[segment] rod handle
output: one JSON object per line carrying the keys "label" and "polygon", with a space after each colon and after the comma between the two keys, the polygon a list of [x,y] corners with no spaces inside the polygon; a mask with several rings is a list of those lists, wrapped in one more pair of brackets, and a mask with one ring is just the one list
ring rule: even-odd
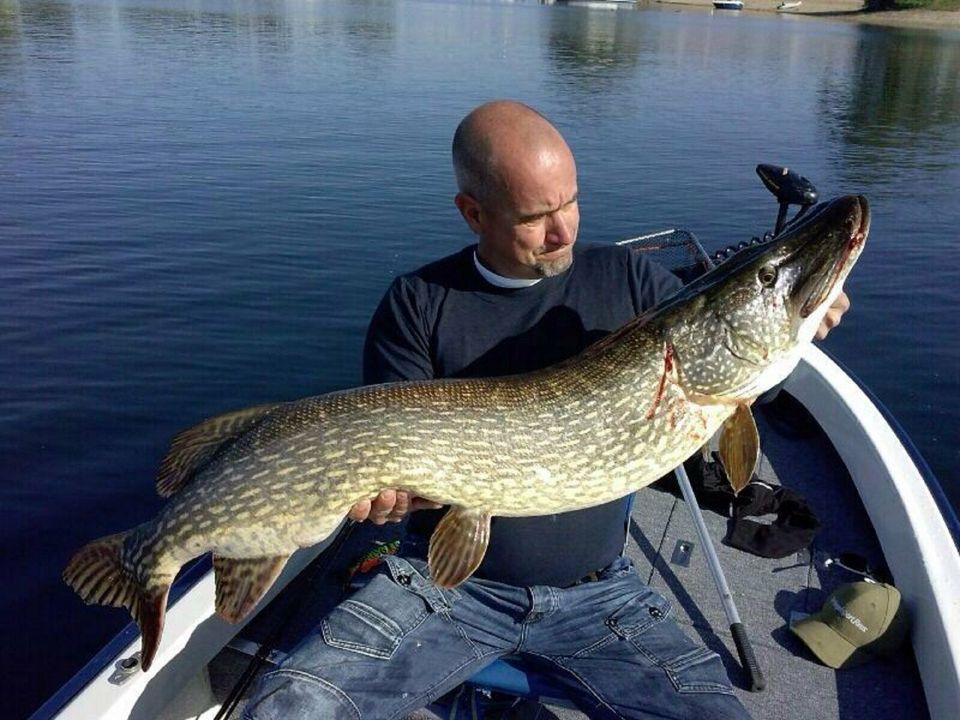
{"label": "rod handle", "polygon": [[750,679],[750,692],[761,692],[765,687],[765,679],[761,671],[752,647],[746,633],[743,623],[738,622],[731,625],[730,628],[742,666]]}

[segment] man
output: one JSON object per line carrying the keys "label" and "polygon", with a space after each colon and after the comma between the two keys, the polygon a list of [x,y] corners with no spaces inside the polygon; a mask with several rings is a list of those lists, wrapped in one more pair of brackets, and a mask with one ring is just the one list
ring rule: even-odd
{"label": "man", "polygon": [[[602,718],[747,718],[734,694],[718,656],[690,640],[668,616],[667,602],[640,580],[628,560],[620,556],[624,540],[625,500],[553,516],[493,519],[488,553],[472,578],[455,589],[442,590],[431,583],[423,556],[440,511],[412,513],[402,551],[384,561],[372,579],[335,609],[277,670],[266,675],[244,714],[246,718],[401,718],[437,698],[498,657],[520,653],[534,669],[552,676],[588,716]],[[462,121],[454,137],[453,156],[459,191],[454,202],[479,243],[394,281],[371,321],[363,357],[366,383],[450,377],[503,375],[537,369],[564,360],[671,294],[680,284],[670,273],[626,248],[576,246],[579,217],[574,157],[559,132],[537,112],[517,102],[499,101],[479,106]],[[377,497],[354,507],[350,517],[382,524],[433,504],[387,489]],[[824,320],[821,336],[837,323],[848,304],[844,295]],[[530,433],[556,433],[548,422]]]}

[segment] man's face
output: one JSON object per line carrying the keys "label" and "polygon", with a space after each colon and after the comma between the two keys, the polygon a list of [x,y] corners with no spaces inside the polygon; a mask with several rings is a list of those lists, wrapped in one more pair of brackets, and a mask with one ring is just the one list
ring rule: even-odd
{"label": "man's face", "polygon": [[476,231],[479,236],[478,253],[482,262],[496,272],[507,277],[530,278],[554,276],[566,270],[572,264],[572,249],[576,239],[579,225],[578,192],[574,159],[566,145],[514,157],[501,174],[502,190],[486,203],[479,206]]}

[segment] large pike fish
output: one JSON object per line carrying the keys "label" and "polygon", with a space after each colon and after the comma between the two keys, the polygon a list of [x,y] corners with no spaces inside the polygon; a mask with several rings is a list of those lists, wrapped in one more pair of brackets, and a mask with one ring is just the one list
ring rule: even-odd
{"label": "large pike fish", "polygon": [[774,240],[744,250],[683,289],[656,310],[634,320],[574,358],[540,371],[506,377],[406,382],[363,387],[280,404],[258,406],[211,418],[178,434],[160,468],[156,489],[171,500],[156,517],[128,531],[96,540],[75,553],[63,578],[87,602],[128,608],[142,632],[142,668],[149,668],[159,643],[169,586],[182,564],[212,550],[218,614],[235,623],[247,614],[272,584],[291,553],[329,537],[354,504],[387,488],[400,488],[452,507],[435,530],[428,553],[431,575],[439,586],[454,586],[472,575],[487,549],[491,516],[520,516],[557,513],[604,503],[647,485],[685,460],[722,428],[721,451],[731,481],[742,484],[752,471],[757,449],[742,449],[756,430],[747,406],[760,394],[788,376],[859,255],[869,230],[866,199],[850,195],[819,206],[804,221]]}

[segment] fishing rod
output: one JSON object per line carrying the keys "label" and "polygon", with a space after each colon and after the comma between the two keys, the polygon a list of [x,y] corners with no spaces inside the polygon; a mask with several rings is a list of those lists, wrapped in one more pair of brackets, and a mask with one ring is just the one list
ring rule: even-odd
{"label": "fishing rod", "polygon": [[[738,653],[741,664],[749,678],[751,692],[759,692],[765,688],[765,679],[758,663],[744,625],[740,617],[728,585],[684,466],[680,464],[675,470],[675,475],[682,494],[688,506],[697,534],[704,549],[707,564],[715,583]],[[705,260],[711,268],[744,247],[766,241],[780,234],[786,225],[791,224],[804,215],[818,201],[818,191],[811,181],[788,168],[769,164],[757,164],[756,172],[766,187],[777,198],[779,208],[773,231],[765,233],[762,238],[754,238],[719,251]],[[800,209],[787,224],[786,216],[790,205],[799,205]]]}
{"label": "fishing rod", "polygon": [[674,471],[681,491],[687,504],[709,568],[718,592],[742,666],[749,678],[751,692],[759,692],[765,688],[765,679],[758,663],[744,625],[741,620],[704,520],[695,495],[682,462]]}

